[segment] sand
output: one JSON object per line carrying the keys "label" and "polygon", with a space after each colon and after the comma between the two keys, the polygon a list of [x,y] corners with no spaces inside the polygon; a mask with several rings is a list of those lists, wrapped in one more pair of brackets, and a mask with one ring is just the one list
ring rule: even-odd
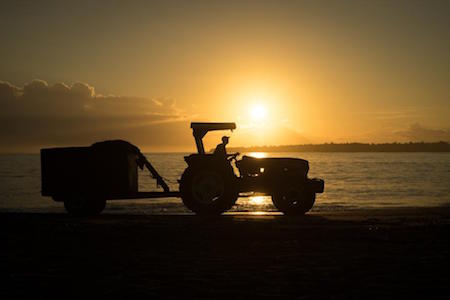
{"label": "sand", "polygon": [[83,297],[94,296],[98,298],[122,297],[207,298],[245,298],[265,296],[295,298],[428,298],[448,298],[450,294],[450,207],[437,208],[409,208],[312,213],[303,218],[289,218],[281,216],[230,215],[210,219],[187,215],[161,216],[117,215],[103,215],[92,218],[80,219],[61,214],[26,214],[0,213],[0,257],[1,261],[0,299],[29,297],[38,298]]}

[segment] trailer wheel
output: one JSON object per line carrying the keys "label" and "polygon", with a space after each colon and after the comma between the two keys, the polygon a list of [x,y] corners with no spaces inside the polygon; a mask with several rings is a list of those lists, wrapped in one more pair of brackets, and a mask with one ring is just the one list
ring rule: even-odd
{"label": "trailer wheel", "polygon": [[307,187],[293,184],[282,187],[276,192],[272,196],[272,201],[275,207],[286,215],[294,216],[298,216],[303,215],[310,210],[313,206],[315,202],[315,193],[309,189]]}
{"label": "trailer wheel", "polygon": [[89,197],[83,196],[77,195],[79,196],[68,196],[64,197],[64,206],[66,210],[70,215],[79,216],[92,216],[97,215],[101,213],[105,207],[106,203],[106,199],[99,197]]}
{"label": "trailer wheel", "polygon": [[180,190],[182,201],[187,208],[199,215],[219,215],[228,210],[234,205],[237,200],[238,196],[234,174],[232,169],[224,168],[218,168],[202,166],[194,167],[190,166],[183,172],[180,182]]}

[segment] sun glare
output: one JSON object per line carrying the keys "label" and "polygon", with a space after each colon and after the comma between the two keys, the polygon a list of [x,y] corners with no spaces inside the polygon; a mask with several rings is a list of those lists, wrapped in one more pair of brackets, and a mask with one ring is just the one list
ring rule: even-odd
{"label": "sun glare", "polygon": [[246,154],[249,156],[251,156],[257,158],[263,158],[267,157],[267,153],[265,152],[250,152]]}
{"label": "sun glare", "polygon": [[267,203],[267,199],[266,198],[268,197],[262,196],[252,196],[251,198],[250,196],[249,202],[254,205],[260,205],[265,204]]}
{"label": "sun glare", "polygon": [[267,112],[266,108],[262,105],[258,104],[259,105],[254,105],[250,110],[250,116],[253,122],[254,121],[262,121],[266,118]]}

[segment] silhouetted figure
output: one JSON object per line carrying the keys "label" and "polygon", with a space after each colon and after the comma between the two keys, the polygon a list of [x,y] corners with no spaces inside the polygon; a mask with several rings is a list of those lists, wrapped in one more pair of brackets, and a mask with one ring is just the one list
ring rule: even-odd
{"label": "silhouetted figure", "polygon": [[222,143],[218,144],[215,149],[214,152],[215,155],[224,156],[222,157],[227,157],[226,149],[226,145],[227,145],[229,141],[229,137],[227,136],[223,136],[222,139]]}

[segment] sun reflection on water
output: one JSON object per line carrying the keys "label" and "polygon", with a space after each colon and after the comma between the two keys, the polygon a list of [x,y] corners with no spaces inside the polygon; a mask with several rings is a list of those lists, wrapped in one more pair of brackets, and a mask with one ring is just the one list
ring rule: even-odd
{"label": "sun reflection on water", "polygon": [[266,158],[268,156],[266,152],[251,152],[247,153],[248,155],[249,156],[257,158]]}
{"label": "sun reflection on water", "polygon": [[271,202],[270,197],[266,196],[253,196],[248,198],[250,199],[248,200],[249,204],[254,205],[260,205],[269,204]]}
{"label": "sun reflection on water", "polygon": [[261,211],[258,211],[249,213],[251,215],[268,215],[271,213],[269,212]]}

